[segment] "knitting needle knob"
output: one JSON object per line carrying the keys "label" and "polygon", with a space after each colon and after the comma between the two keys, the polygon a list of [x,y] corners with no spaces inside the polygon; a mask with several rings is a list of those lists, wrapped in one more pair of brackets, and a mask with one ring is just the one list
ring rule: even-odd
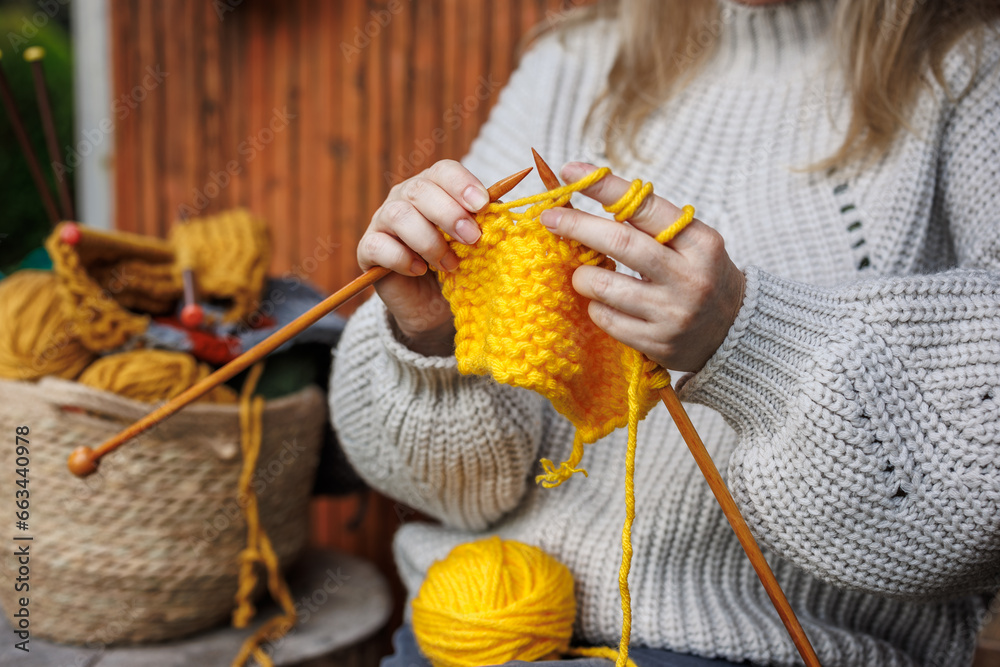
{"label": "knitting needle knob", "polygon": [[61,241],[74,246],[80,242],[82,235],[78,225],[69,221],[63,225],[60,231],[59,237]]}
{"label": "knitting needle knob", "polygon": [[94,451],[89,447],[85,446],[81,446],[73,450],[68,459],[67,465],[72,474],[78,477],[84,477],[88,476],[97,470],[97,465],[94,459]]}
{"label": "knitting needle knob", "polygon": [[195,303],[187,303],[182,309],[180,319],[183,325],[189,329],[194,329],[201,325],[204,319],[204,312],[201,306]]}
{"label": "knitting needle knob", "polygon": [[180,318],[183,325],[189,329],[194,329],[202,324],[204,317],[204,313],[202,307],[198,305],[195,298],[194,279],[193,269],[189,268],[185,268],[182,272],[183,292],[185,305],[182,307]]}

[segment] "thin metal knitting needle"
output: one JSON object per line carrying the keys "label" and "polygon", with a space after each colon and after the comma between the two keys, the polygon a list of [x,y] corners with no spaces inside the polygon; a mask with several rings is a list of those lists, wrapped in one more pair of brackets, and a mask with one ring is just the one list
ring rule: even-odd
{"label": "thin metal knitting needle", "polygon": [[[810,642],[734,500],[705,446],[692,423],[672,386],[668,385],[659,391],[661,399],[667,408],[723,511],[796,647],[808,667],[820,667],[820,663]],[[546,188],[552,189],[562,185],[557,177],[536,151],[532,149],[539,175]],[[567,202],[566,207],[572,208]]]}
{"label": "thin metal knitting needle", "polygon": [[[56,164],[63,164],[63,158],[58,143],[53,114],[42,62],[45,52],[41,46],[34,46],[25,50],[23,57],[26,62],[30,63],[33,75],[36,95],[41,116],[49,157],[54,168]],[[55,173],[55,178],[60,199],[62,218],[67,221],[75,218],[72,202],[65,177]]]}
{"label": "thin metal knitting needle", "polygon": [[1,66],[0,68],[0,94],[15,135],[20,145],[30,173],[38,190],[50,221],[53,226],[59,221],[59,214],[54,200],[42,172],[37,158],[19,114],[9,82]]}
{"label": "thin metal knitting needle", "polygon": [[[259,343],[172,399],[103,443],[95,449],[83,445],[73,450],[68,459],[68,468],[75,476],[84,477],[94,473],[101,458],[134,437],[142,433],[261,359],[281,345],[388,274],[390,270],[383,267],[374,267]],[[532,169],[528,168],[496,183],[488,189],[490,200],[495,201],[515,187]]]}

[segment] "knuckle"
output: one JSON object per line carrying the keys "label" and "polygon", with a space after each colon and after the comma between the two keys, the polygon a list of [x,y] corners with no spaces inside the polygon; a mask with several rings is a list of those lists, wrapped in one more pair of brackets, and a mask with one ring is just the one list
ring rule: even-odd
{"label": "knuckle", "polygon": [[695,301],[698,305],[702,305],[711,299],[717,289],[714,281],[709,273],[693,272],[689,277],[689,289]]}
{"label": "knuckle", "polygon": [[394,225],[398,225],[410,214],[413,209],[412,204],[404,200],[393,200],[384,205],[383,212],[387,220]]}
{"label": "knuckle", "polygon": [[425,171],[429,179],[440,182],[447,178],[452,177],[456,174],[456,168],[460,166],[457,161],[449,159],[444,159],[434,163]]}
{"label": "knuckle", "polygon": [[725,254],[725,244],[723,236],[717,231],[711,228],[707,228],[707,232],[703,241],[706,252],[711,258],[716,259]]}
{"label": "knuckle", "polygon": [[613,277],[610,271],[601,270],[595,272],[591,280],[591,288],[596,298],[605,301],[610,297],[613,289]]}
{"label": "knuckle", "polygon": [[632,239],[626,227],[622,225],[615,226],[608,239],[608,244],[611,251],[611,255],[618,258],[625,257],[628,253],[632,246]]}
{"label": "knuckle", "polygon": [[378,257],[384,245],[384,241],[378,234],[367,234],[361,240],[358,246],[357,255],[358,262],[361,264],[366,264],[368,260]]}
{"label": "knuckle", "polygon": [[592,320],[601,329],[608,332],[614,327],[614,319],[612,310],[605,305],[596,301],[591,301],[588,309]]}
{"label": "knuckle", "polygon": [[421,198],[427,189],[427,182],[421,178],[412,178],[402,184],[401,193],[404,199],[413,202]]}

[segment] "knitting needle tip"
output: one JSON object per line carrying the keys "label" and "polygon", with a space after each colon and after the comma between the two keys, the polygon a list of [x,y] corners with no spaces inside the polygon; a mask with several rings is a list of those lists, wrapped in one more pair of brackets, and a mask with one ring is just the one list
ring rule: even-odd
{"label": "knitting needle tip", "polygon": [[497,182],[488,188],[490,201],[497,201],[503,196],[509,192],[521,182],[534,168],[529,167],[523,170],[505,178]]}
{"label": "knitting needle tip", "polygon": [[23,59],[27,62],[34,62],[43,59],[45,55],[45,49],[39,46],[32,46],[25,50],[23,54]]}
{"label": "knitting needle tip", "polygon": [[[551,190],[561,186],[561,182],[553,171],[536,150],[532,148],[533,157],[541,180],[544,186]],[[570,208],[574,208],[568,201],[563,207]]]}

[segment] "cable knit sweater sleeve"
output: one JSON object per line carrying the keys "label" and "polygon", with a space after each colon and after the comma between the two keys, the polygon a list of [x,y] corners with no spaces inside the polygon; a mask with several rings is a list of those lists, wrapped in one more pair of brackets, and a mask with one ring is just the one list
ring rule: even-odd
{"label": "cable knit sweater sleeve", "polygon": [[336,352],[330,391],[331,414],[343,447],[352,465],[372,487],[409,506],[455,527],[482,530],[517,505],[526,488],[542,431],[542,401],[536,394],[496,383],[482,377],[459,375],[454,357],[424,357],[406,348],[395,338],[383,304],[375,297],[361,307],[351,318]]}
{"label": "cable knit sweater sleeve", "polygon": [[698,374],[686,378],[681,397],[719,410],[741,436],[729,466],[729,484],[757,536],[774,550],[814,574],[836,584],[902,598],[927,599],[994,590],[1000,585],[1000,258],[1000,90],[995,59],[946,120],[939,149],[938,201],[951,233],[958,267],[938,274],[873,280],[833,289],[813,288],[749,268],[745,304],[721,349]]}

